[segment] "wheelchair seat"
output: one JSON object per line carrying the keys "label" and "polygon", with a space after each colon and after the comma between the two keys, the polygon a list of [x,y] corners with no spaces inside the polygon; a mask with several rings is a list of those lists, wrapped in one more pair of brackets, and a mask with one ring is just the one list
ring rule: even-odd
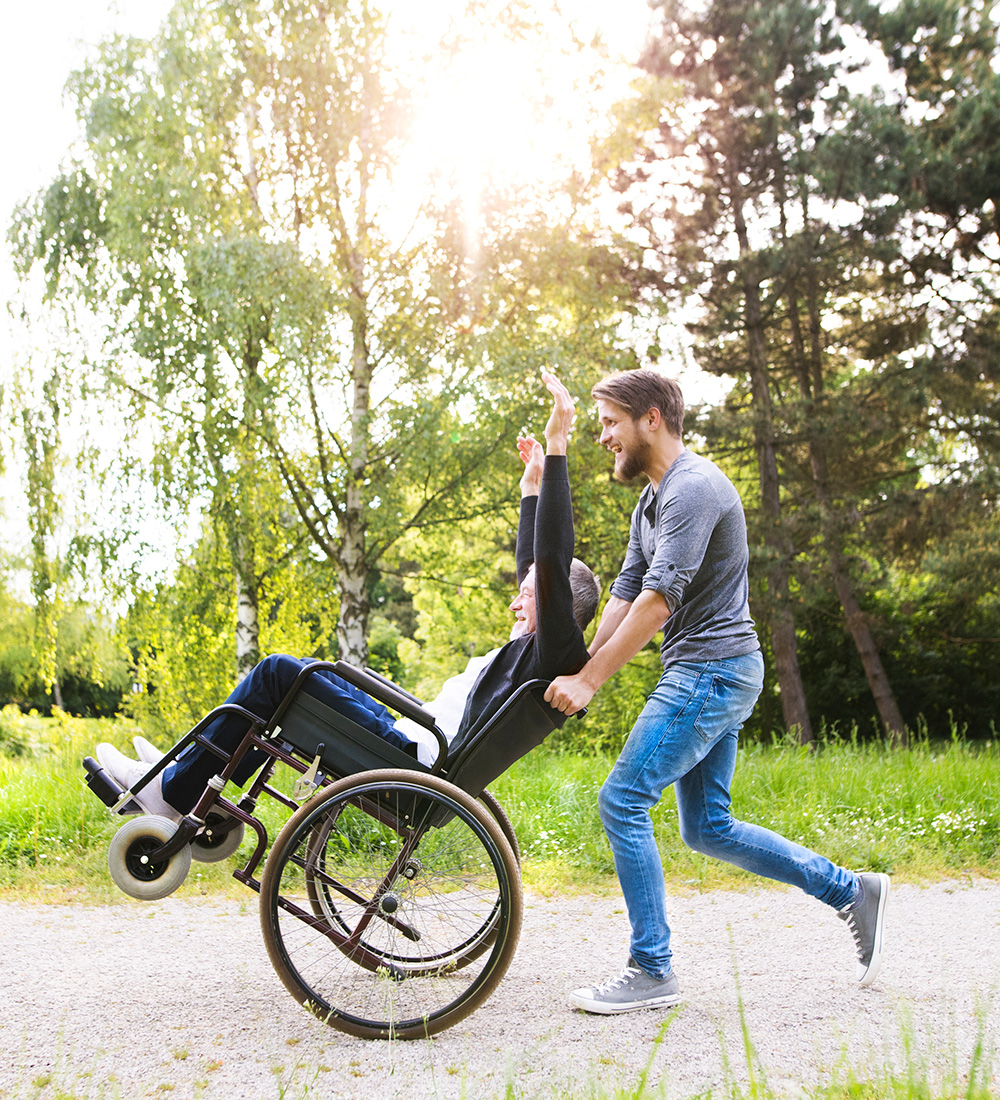
{"label": "wheelchair seat", "polygon": [[[291,690],[271,721],[272,736],[286,741],[307,757],[319,759],[324,772],[340,778],[368,770],[398,768],[440,775],[475,797],[517,760],[542,743],[553,730],[562,726],[567,716],[549,706],[543,699],[549,681],[535,679],[518,687],[488,722],[467,732],[460,742],[457,738],[432,768],[332,709],[310,694],[307,675]],[[408,695],[384,679],[339,660],[332,665],[332,671],[386,705],[398,710],[436,732],[440,743],[445,743],[431,716]]]}

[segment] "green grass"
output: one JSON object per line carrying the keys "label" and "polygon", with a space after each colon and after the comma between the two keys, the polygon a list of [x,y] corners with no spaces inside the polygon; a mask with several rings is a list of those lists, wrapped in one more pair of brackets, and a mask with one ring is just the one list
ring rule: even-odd
{"label": "green grass", "polygon": [[[936,745],[925,740],[904,751],[846,741],[830,741],[814,753],[793,745],[766,747],[754,744],[741,750],[733,786],[733,812],[738,818],[768,827],[846,866],[887,872],[917,882],[962,874],[990,876],[1000,871],[1000,743],[969,743],[957,738]],[[614,759],[541,752],[522,760],[491,787],[510,815],[523,851],[526,881],[551,882],[560,890],[569,882],[588,885],[614,875],[610,854],[596,814],[597,792]],[[710,887],[762,881],[758,878],[687,849],[679,838],[675,801],[669,791],[652,813],[668,882]]]}
{"label": "green grass", "polygon": [[[733,788],[733,809],[737,817],[769,827],[845,866],[886,871],[911,882],[963,875],[992,877],[1000,868],[1000,744],[953,739],[938,744],[925,740],[902,752],[852,741],[829,741],[813,753],[791,745],[765,747],[752,744],[741,750]],[[118,824],[83,784],[81,761],[103,739],[128,751],[136,725],[123,721],[19,717],[7,710],[0,725],[0,889],[81,892],[94,899],[115,896],[104,867],[107,844]],[[596,811],[597,792],[614,758],[541,750],[520,761],[490,787],[512,819],[521,847],[525,882],[536,889],[557,891],[614,889],[612,859]],[[760,884],[762,880],[686,849],[679,839],[673,796],[668,793],[653,813],[668,883],[706,888]],[[183,891],[244,890],[230,878],[233,861],[217,865],[195,864]],[[260,808],[272,839],[288,814],[263,798]]]}

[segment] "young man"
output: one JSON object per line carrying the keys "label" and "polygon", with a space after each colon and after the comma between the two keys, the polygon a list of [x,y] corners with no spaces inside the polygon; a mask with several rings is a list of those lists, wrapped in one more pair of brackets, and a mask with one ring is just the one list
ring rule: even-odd
{"label": "young man", "polygon": [[[583,633],[596,611],[601,588],[589,568],[573,556],[574,534],[566,451],[574,414],[572,396],[553,374],[544,371],[542,377],[553,398],[553,409],[545,428],[546,451],[531,437],[517,438],[517,448],[525,467],[520,481],[521,505],[516,547],[518,591],[510,607],[516,618],[507,644],[469,662],[464,672],[446,682],[437,698],[426,706],[449,742],[472,732],[501,706],[517,686],[536,678],[549,680],[561,673],[578,671],[589,658]],[[384,706],[331,672],[322,669],[310,679],[310,691],[322,701],[430,766],[439,744],[429,730],[406,718],[395,720]],[[221,765],[216,755],[196,743],[187,748],[134,798],[145,811],[178,819],[191,809]],[[308,661],[285,655],[273,655],[260,662],[226,699],[265,719],[271,715]],[[133,760],[104,742],[95,753],[103,769],[129,790],[162,755],[147,740],[135,738],[140,760]],[[246,733],[246,721],[224,714],[209,725],[204,735],[227,752],[233,752]],[[241,785],[262,765],[264,754],[256,749],[245,756],[233,779]]]}
{"label": "young man", "polygon": [[633,514],[626,557],[590,648],[591,660],[578,674],[556,678],[545,695],[551,705],[568,714],[583,708],[607,679],[633,657],[662,629],[662,673],[599,795],[600,816],[609,839],[632,930],[630,956],[622,974],[600,985],[573,991],[569,1001],[581,1010],[605,1014],[672,1005],[680,999],[671,959],[663,874],[649,811],[669,785],[674,785],[682,839],[692,848],[767,877],[796,886],[834,908],[848,922],[856,942],[860,985],[872,983],[881,962],[883,918],[890,880],[883,874],[856,874],[768,830],[736,820],[730,813],[730,786],[735,766],[739,730],[754,708],[763,683],[763,662],[748,605],[748,546],[743,508],[735,487],[715,464],[688,451],[682,442],[683,400],[678,384],[646,369],[608,377],[593,389],[601,424],[600,443],[614,454],[614,477],[624,483],[642,475],[648,480]]}

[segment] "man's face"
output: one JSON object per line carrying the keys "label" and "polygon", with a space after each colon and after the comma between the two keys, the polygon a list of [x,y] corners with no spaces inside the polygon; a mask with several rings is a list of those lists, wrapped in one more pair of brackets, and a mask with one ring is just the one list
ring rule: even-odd
{"label": "man's face", "polygon": [[640,423],[633,420],[625,409],[609,401],[603,399],[596,401],[601,427],[599,443],[614,454],[614,477],[618,482],[627,483],[640,476],[650,466],[652,450],[650,442],[641,431]]}
{"label": "man's face", "polygon": [[534,631],[536,627],[535,574],[535,567],[531,566],[516,596],[509,606],[515,617],[515,622],[511,630],[510,636],[511,640]]}

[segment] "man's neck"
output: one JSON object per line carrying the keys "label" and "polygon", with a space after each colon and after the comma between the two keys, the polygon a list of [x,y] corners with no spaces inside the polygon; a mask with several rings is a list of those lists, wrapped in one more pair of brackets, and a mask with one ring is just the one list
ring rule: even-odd
{"label": "man's neck", "polygon": [[656,488],[668,470],[686,449],[681,438],[670,435],[664,435],[652,448],[650,464],[644,471],[653,487]]}

